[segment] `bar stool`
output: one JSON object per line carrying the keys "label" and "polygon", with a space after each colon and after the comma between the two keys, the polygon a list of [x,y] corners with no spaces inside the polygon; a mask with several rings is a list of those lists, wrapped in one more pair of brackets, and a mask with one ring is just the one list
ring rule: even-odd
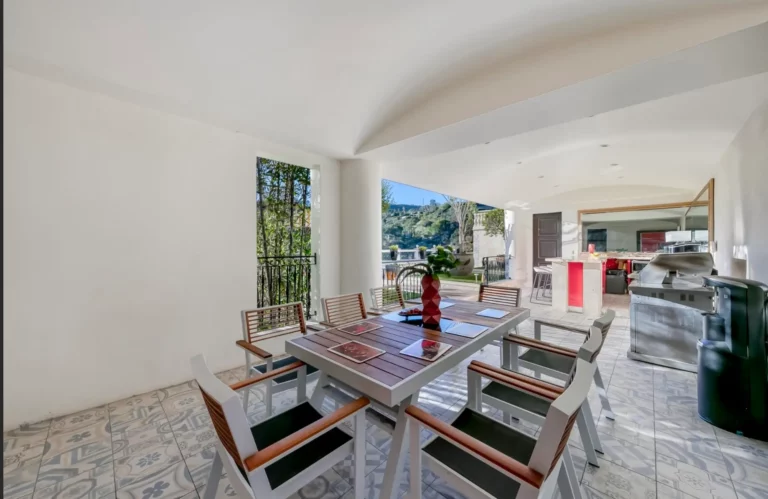
{"label": "bar stool", "polygon": [[[534,267],[534,271],[533,284],[530,299],[533,300],[534,292],[535,292],[537,301],[541,292],[547,289],[551,290],[552,268],[551,266],[542,266]],[[544,299],[547,299],[546,293],[544,293]],[[551,301],[551,292],[549,298]]]}

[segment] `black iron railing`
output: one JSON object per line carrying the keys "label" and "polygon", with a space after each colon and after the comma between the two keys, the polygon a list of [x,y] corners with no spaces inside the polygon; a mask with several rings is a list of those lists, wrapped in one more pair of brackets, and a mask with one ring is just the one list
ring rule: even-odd
{"label": "black iron railing", "polygon": [[485,257],[482,259],[483,271],[483,283],[488,284],[506,279],[506,257],[502,255],[498,256],[490,257]]}
{"label": "black iron railing", "polygon": [[[382,262],[382,286],[391,286],[396,284],[396,280],[398,273],[404,268],[419,263],[424,263],[426,260],[412,260],[405,262]],[[421,275],[415,274],[407,277],[400,283],[404,298],[407,300],[417,298],[421,296]]]}
{"label": "black iron railing", "polygon": [[308,318],[317,313],[311,307],[311,281],[312,265],[316,265],[316,255],[308,256],[279,256],[259,257],[258,272],[258,307],[262,307],[297,302],[301,302]]}

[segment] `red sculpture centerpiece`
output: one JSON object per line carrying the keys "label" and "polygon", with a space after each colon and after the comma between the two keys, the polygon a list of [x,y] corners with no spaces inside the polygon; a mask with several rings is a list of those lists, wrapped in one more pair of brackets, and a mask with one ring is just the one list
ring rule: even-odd
{"label": "red sculpture centerpiece", "polygon": [[457,267],[459,263],[453,255],[443,247],[438,246],[435,253],[427,256],[427,263],[420,263],[403,268],[398,274],[396,282],[403,288],[403,282],[408,276],[421,275],[422,322],[425,327],[438,328],[441,318],[440,301],[440,282],[438,274]]}

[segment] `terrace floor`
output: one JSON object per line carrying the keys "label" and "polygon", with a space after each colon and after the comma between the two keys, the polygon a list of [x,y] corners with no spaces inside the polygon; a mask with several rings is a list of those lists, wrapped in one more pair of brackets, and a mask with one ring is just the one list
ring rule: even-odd
{"label": "terrace floor", "polygon": [[[627,297],[606,296],[606,303],[619,314],[598,360],[616,418],[615,422],[605,419],[595,392],[589,398],[594,414],[599,415],[598,430],[605,451],[598,468],[587,465],[576,429],[570,443],[585,498],[686,499],[690,498],[745,499],[768,498],[768,444],[719,430],[696,417],[696,375],[627,360],[625,353],[629,345]],[[91,498],[111,497],[153,499],[202,497],[214,452],[214,432],[196,384],[192,381],[28,426],[4,433],[3,495],[6,499]],[[466,401],[466,362],[422,390],[418,404],[444,421],[455,416]],[[352,499],[350,458],[302,489],[297,496],[306,499]],[[377,497],[383,478],[391,437],[374,425],[367,428],[366,492],[369,499]],[[428,499],[462,499],[460,495],[426,469],[422,475],[423,495]],[[543,317],[585,325],[592,319],[576,313],[556,313],[549,306],[531,303],[523,296],[523,305],[532,309],[532,317]],[[583,340],[579,335],[549,331],[543,339],[575,348]],[[264,417],[263,392],[254,389],[248,413],[253,422]],[[499,361],[499,348],[490,345],[473,357],[496,365]],[[276,411],[290,406],[295,398],[292,391],[275,396]],[[227,383],[244,377],[243,367],[218,374]],[[216,497],[235,496],[226,479],[221,481]],[[445,295],[472,298],[472,291],[461,286]],[[533,335],[531,320],[521,326],[521,334]],[[538,430],[535,426],[522,425],[523,430],[535,434]],[[407,477],[399,488],[401,497],[407,491]]]}

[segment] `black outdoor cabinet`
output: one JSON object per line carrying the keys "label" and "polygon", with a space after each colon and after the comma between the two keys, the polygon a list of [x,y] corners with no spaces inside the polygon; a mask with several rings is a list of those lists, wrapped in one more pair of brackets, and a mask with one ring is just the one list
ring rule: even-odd
{"label": "black outdoor cabinet", "polygon": [[703,337],[698,343],[698,411],[701,418],[720,428],[755,439],[768,440],[768,359],[766,350],[768,339],[768,286],[760,282],[730,277],[706,276],[704,280],[706,285],[714,288],[716,300],[715,312],[705,314]]}

